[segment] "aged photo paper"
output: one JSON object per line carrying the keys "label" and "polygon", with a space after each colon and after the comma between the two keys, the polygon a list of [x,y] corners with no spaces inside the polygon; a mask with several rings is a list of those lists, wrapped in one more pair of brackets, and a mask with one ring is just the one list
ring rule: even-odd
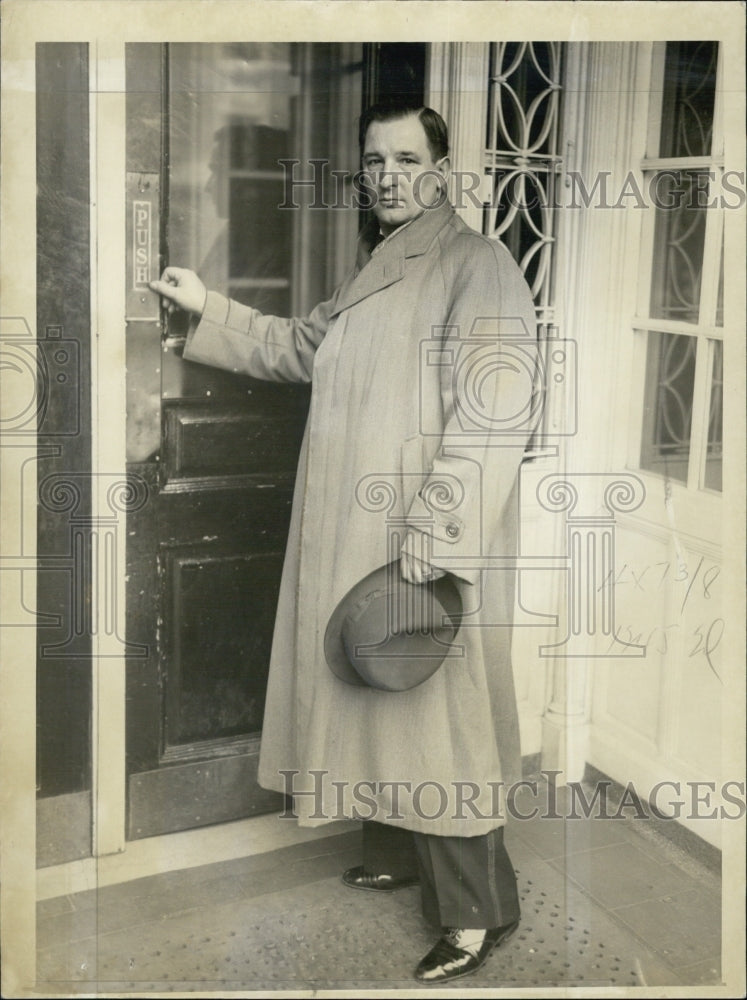
{"label": "aged photo paper", "polygon": [[[482,996],[743,996],[745,991],[744,555],[745,393],[745,8],[743,3],[393,0],[4,0],[0,68],[0,927],[3,996],[412,996],[456,990]],[[438,599],[439,624],[398,629],[421,659],[416,683],[395,673],[411,654],[391,653],[371,671],[361,624],[393,578]],[[361,828],[405,835],[413,860],[391,893],[361,854]],[[510,935],[472,939],[483,893]],[[438,973],[415,974],[434,945]],[[408,108],[363,120],[370,104]],[[518,900],[522,918],[507,917],[504,890]],[[495,267],[505,309],[489,303]],[[363,593],[371,569],[390,571]],[[400,179],[386,181],[394,148]],[[507,767],[510,738],[520,767]]]}

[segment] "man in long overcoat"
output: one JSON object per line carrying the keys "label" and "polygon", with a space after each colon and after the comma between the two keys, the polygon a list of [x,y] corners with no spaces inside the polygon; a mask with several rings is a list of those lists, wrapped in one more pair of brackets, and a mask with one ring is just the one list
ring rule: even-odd
{"label": "man in long overcoat", "polygon": [[[344,873],[345,883],[380,892],[421,881],[424,916],[443,928],[443,936],[415,971],[418,979],[432,983],[473,972],[520,919],[515,878],[502,838],[505,815],[501,790],[519,776],[520,748],[510,652],[515,577],[508,564],[516,550],[518,471],[531,426],[535,315],[528,286],[506,247],[467,228],[445,197],[449,164],[446,125],[432,109],[370,108],[360,122],[362,166],[375,200],[373,223],[361,234],[356,264],[341,286],[305,318],[272,317],[208,291],[193,272],[170,266],[153,289],[195,316],[184,357],[267,380],[312,382],[311,404],[299,464],[276,622],[262,738],[259,780],[262,787],[292,793],[301,824],[314,825],[345,817],[364,819],[363,865]],[[344,683],[325,663],[324,632],[336,606],[357,582],[395,556],[405,579],[418,585],[450,572],[461,593],[464,613],[454,652],[424,684],[397,693]]]}

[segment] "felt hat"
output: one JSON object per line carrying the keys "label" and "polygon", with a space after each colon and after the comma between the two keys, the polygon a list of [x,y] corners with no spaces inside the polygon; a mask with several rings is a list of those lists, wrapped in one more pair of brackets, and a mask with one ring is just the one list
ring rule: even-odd
{"label": "felt hat", "polygon": [[451,648],[458,631],[462,609],[461,597],[452,577],[447,574],[437,580],[418,585],[409,583],[401,577],[399,559],[375,570],[354,586],[339,603],[329,620],[324,641],[325,655],[331,671],[340,679],[352,685],[367,686],[386,691],[404,691],[421,684],[439,669],[447,655],[460,656],[460,650]]}

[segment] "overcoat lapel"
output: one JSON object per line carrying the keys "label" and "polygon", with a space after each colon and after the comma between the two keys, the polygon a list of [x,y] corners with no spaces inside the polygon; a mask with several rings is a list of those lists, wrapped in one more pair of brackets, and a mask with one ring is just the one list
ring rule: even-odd
{"label": "overcoat lapel", "polygon": [[400,280],[405,274],[405,259],[401,249],[394,249],[394,240],[369,260],[341,292],[336,305],[334,316],[374,293]]}
{"label": "overcoat lapel", "polygon": [[436,235],[453,215],[454,209],[448,202],[437,208],[429,209],[411,223],[401,234],[397,234],[372,257],[371,251],[375,245],[375,236],[378,231],[378,223],[375,219],[365,227],[359,239],[355,275],[341,292],[335,308],[335,315],[354,305],[368,296],[401,280],[405,273],[405,258],[421,255],[426,252]]}

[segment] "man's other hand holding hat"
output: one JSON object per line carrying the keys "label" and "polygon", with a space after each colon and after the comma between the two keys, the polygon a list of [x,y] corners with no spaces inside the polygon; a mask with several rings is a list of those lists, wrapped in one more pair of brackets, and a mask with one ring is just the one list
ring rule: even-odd
{"label": "man's other hand holding hat", "polygon": [[439,579],[445,575],[445,571],[432,566],[428,558],[428,537],[421,532],[409,529],[402,547],[400,561],[400,568],[403,579],[410,583],[419,584]]}

